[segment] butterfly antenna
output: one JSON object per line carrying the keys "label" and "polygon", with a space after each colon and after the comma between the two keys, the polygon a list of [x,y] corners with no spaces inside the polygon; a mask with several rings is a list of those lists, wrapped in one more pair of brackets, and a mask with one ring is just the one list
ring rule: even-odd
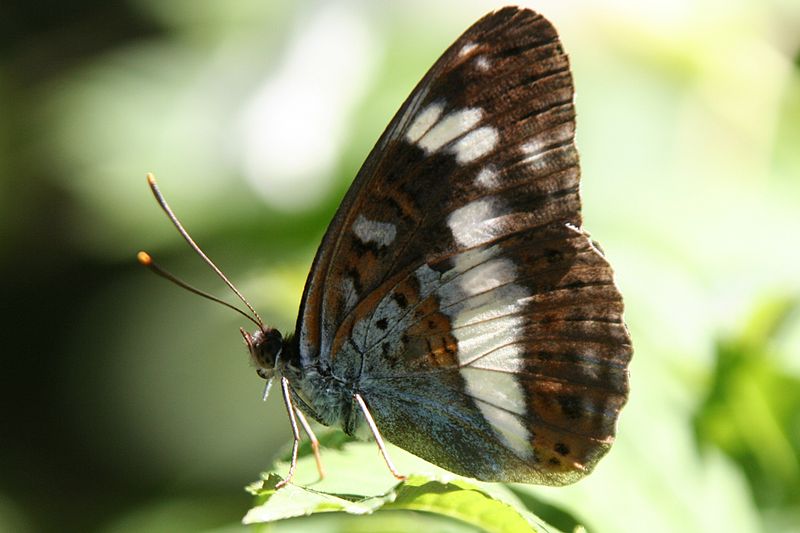
{"label": "butterfly antenna", "polygon": [[[265,327],[263,321],[253,307],[233,284],[200,248],[187,232],[179,220],[169,206],[158,188],[154,175],[149,172],[146,177],[149,186],[155,197],[157,202],[181,235],[192,248],[214,271],[245,305],[252,313],[256,320],[248,317],[261,328]],[[143,263],[156,273],[197,294],[218,302],[222,303],[229,307],[236,309],[241,313],[242,311],[208,294],[193,288],[184,283],[162,269],[155,266],[150,259],[150,265]]]}
{"label": "butterfly antenna", "polygon": [[200,296],[223,305],[237,312],[255,324],[260,328],[262,325],[251,316],[235,306],[219,298],[192,286],[178,278],[155,263],[150,255],[144,251],[140,251],[137,255],[138,262],[156,274],[189,291]]}

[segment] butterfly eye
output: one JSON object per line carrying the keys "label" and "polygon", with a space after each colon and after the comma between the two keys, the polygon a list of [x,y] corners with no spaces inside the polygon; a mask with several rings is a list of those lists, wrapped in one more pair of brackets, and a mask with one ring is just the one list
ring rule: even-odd
{"label": "butterfly eye", "polygon": [[256,330],[252,335],[242,330],[242,333],[253,361],[257,368],[257,372],[260,377],[267,379],[272,376],[279,355],[282,349],[283,343],[282,335],[278,330],[270,328]]}

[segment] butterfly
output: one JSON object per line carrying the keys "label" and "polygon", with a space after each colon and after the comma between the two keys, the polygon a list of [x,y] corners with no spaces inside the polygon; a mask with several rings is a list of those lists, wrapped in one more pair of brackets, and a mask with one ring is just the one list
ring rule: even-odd
{"label": "butterfly", "polygon": [[[563,485],[587,475],[612,444],[618,415],[627,398],[631,340],[623,319],[623,302],[604,254],[582,226],[573,83],[568,61],[552,23],[530,9],[506,7],[482,17],[450,46],[416,86],[368,156],[325,233],[307,279],[294,335],[284,335],[267,325],[220,271],[214,267],[250,310],[258,327],[253,334],[241,330],[259,375],[268,380],[278,377],[294,435],[293,460],[283,486],[294,475],[301,425],[311,437],[316,454],[319,448],[306,417],[356,436],[374,436],[391,472],[403,479],[386,452],[383,438],[426,460],[458,474],[483,480]],[[205,258],[171,212],[150,175],[156,197],[190,243]],[[153,267],[152,260],[141,251],[139,261]]]}

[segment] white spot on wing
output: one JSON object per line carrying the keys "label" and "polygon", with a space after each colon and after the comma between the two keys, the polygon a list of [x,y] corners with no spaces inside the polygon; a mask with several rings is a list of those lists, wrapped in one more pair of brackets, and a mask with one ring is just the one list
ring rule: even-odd
{"label": "white spot on wing", "polygon": [[557,127],[550,129],[536,137],[530,139],[519,147],[520,153],[525,157],[524,161],[535,168],[542,166],[547,163],[543,159],[548,154],[555,150],[564,150],[564,143],[571,142],[574,137],[574,123],[568,122]]}
{"label": "white spot on wing", "polygon": [[440,103],[434,103],[429,105],[418,114],[407,131],[405,137],[409,142],[416,143],[439,119],[444,108],[444,104]]}
{"label": "white spot on wing", "polygon": [[484,248],[468,250],[458,254],[453,259],[454,264],[453,268],[445,272],[442,276],[443,281],[448,281],[465,272],[470,269],[495,257],[500,253],[500,249],[496,246],[492,246]]}
{"label": "white spot on wing", "polygon": [[485,72],[489,70],[491,66],[490,60],[484,56],[480,55],[475,60],[475,65],[478,70],[482,72]]}
{"label": "white spot on wing", "polygon": [[[498,255],[501,251],[497,246],[484,249],[470,250],[455,256],[452,269],[441,275],[443,282],[436,291],[442,311],[450,317],[458,347],[458,357],[467,393],[476,399],[476,405],[502,442],[522,458],[531,458],[533,451],[530,442],[530,433],[517,415],[524,415],[528,412],[524,391],[516,376],[524,363],[519,345],[524,319],[520,314],[531,291],[524,286],[513,282],[518,276],[518,270],[512,260]],[[494,211],[477,205],[471,209],[479,218]]]}
{"label": "white spot on wing", "polygon": [[523,154],[531,156],[535,156],[541,154],[545,148],[546,144],[539,139],[534,138],[529,141],[521,145],[520,149]]}
{"label": "white spot on wing", "polygon": [[[472,396],[508,411],[524,416],[527,411],[522,390],[514,377],[503,372],[493,372],[475,368],[466,367],[461,370],[461,374],[467,380],[468,390]],[[528,432],[523,430],[523,434]]]}
{"label": "white spot on wing", "polygon": [[497,319],[509,315],[520,312],[522,305],[520,301],[529,296],[526,288],[516,284],[508,284],[500,287],[490,292],[478,294],[444,310],[453,320],[453,327],[470,326],[484,321]]}
{"label": "white spot on wing", "polygon": [[466,44],[461,48],[459,52],[459,56],[462,57],[468,55],[478,46],[476,43],[471,42]]}
{"label": "white spot on wing", "polygon": [[512,413],[524,416],[528,410],[524,392],[516,376],[521,370],[523,363],[521,347],[516,344],[523,320],[520,316],[511,315],[488,321],[482,321],[465,328],[458,328],[454,332],[458,342],[458,355],[460,363],[464,365],[460,372],[464,380],[467,393],[477,399],[476,405],[502,441],[521,457],[530,457],[533,452],[530,442],[530,434],[521,420]]}
{"label": "white spot on wing", "polygon": [[358,300],[358,295],[356,291],[353,279],[349,277],[345,277],[342,282],[342,291],[345,309],[348,311],[354,307]]}
{"label": "white spot on wing", "polygon": [[476,400],[476,404],[484,417],[501,440],[520,457],[529,458],[534,454],[530,442],[530,433],[520,419],[513,413],[524,415],[526,411],[526,404],[524,394],[513,374],[502,373],[468,368],[464,368],[460,371],[465,381],[466,392]]}
{"label": "white spot on wing", "polygon": [[[457,341],[460,372],[465,384],[465,392],[475,399],[475,404],[500,441],[519,457],[527,460],[533,456],[530,433],[521,418],[528,414],[525,392],[517,377],[524,365],[524,354],[519,343],[525,321],[522,312],[530,291],[527,287],[513,282],[518,275],[518,269],[511,259],[501,255],[502,251],[497,245],[463,252],[453,257],[453,268],[441,274],[424,263],[414,272],[420,288],[420,301],[435,292],[440,304],[440,310],[450,318],[453,334]],[[482,206],[474,201],[472,209],[474,215],[493,212],[490,203]],[[381,313],[397,312],[387,301],[378,306],[387,308]]]}
{"label": "white spot on wing", "polygon": [[484,126],[469,133],[455,143],[453,150],[456,156],[457,163],[463,165],[481,157],[492,151],[495,147],[499,139],[498,131],[493,127],[489,126]]}
{"label": "white spot on wing", "polygon": [[491,240],[496,234],[492,227],[493,219],[501,215],[494,199],[490,198],[483,198],[472,202],[454,211],[448,216],[447,223],[455,239],[460,246],[471,247]]}
{"label": "white spot on wing", "polygon": [[457,334],[461,338],[458,347],[461,354],[459,358],[461,365],[470,367],[500,370],[511,372],[516,371],[521,363],[517,355],[517,347],[513,344],[516,340],[519,328],[523,325],[524,319],[519,315],[506,315],[488,321],[478,322],[471,325],[459,327]]}
{"label": "white spot on wing", "polygon": [[478,108],[469,108],[451,112],[429,129],[416,143],[428,154],[435,152],[443,146],[471,130],[481,119],[483,115],[483,111]]}
{"label": "white spot on wing", "polygon": [[391,223],[368,220],[363,215],[359,215],[354,223],[352,227],[353,231],[358,239],[365,244],[370,243],[374,243],[381,247],[389,246],[394,240],[396,236],[396,227]]}
{"label": "white spot on wing", "polygon": [[470,296],[479,294],[490,290],[510,282],[516,279],[517,273],[513,263],[510,259],[502,258],[498,258],[481,264],[465,272],[459,279],[459,284],[461,289],[465,294]]}
{"label": "white spot on wing", "polygon": [[524,162],[536,167],[540,161],[549,152],[546,149],[546,144],[542,141],[535,138],[520,146],[520,151],[527,156],[524,160]]}
{"label": "white spot on wing", "polygon": [[499,184],[497,178],[497,171],[490,165],[481,169],[474,181],[474,184],[485,189],[491,189],[496,188]]}

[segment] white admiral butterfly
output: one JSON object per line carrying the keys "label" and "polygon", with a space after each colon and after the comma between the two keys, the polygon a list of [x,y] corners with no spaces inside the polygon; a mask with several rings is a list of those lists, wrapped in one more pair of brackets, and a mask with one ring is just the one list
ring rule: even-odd
{"label": "white admiral butterfly", "polygon": [[[307,280],[295,334],[285,336],[264,324],[237,290],[215,269],[251,310],[259,327],[252,335],[242,331],[259,375],[268,380],[278,375],[295,438],[288,483],[295,469],[300,423],[318,446],[303,413],[327,426],[340,426],[348,435],[373,434],[391,471],[401,479],[385,452],[381,436],[416,455],[459,474],[489,481],[510,481],[559,485],[572,482],[589,473],[613,442],[617,416],[627,397],[631,342],[622,318],[623,304],[604,255],[581,227],[578,154],[574,144],[575,119],[572,76],[554,26],[531,10],[508,6],[484,17],[465,32],[430,69],[395,116],[362,167],[325,234]],[[209,263],[177,221],[149,176],[156,197],[184,236]],[[142,251],[140,261],[169,278]]]}

